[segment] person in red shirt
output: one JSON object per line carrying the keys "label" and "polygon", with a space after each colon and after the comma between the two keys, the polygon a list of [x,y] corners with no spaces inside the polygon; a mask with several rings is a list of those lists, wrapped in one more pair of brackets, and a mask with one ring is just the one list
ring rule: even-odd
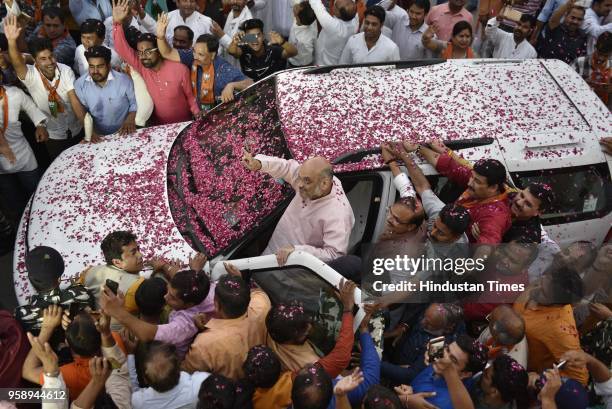
{"label": "person in red shirt", "polygon": [[119,56],[142,76],[145,82],[149,93],[154,103],[153,121],[155,125],[167,124],[192,120],[192,116],[198,115],[200,110],[193,94],[189,69],[181,63],[165,60],[161,56],[157,46],[157,41],[155,36],[151,34],[141,34],[137,41],[137,51],[132,49],[127,42],[122,22],[131,15],[128,0],[120,0],[113,8],[113,38],[116,51]]}
{"label": "person in red shirt", "polygon": [[[415,151],[420,154],[443,175],[448,177],[452,182],[466,189],[456,202],[470,212],[471,223],[466,233],[471,243],[486,244],[496,244],[502,242],[503,235],[511,227],[511,216],[506,189],[504,185],[506,178],[506,169],[502,163],[494,159],[481,159],[474,164],[473,168],[461,162],[450,152],[446,150],[436,151],[420,144]],[[479,226],[480,234],[476,239],[472,233],[472,227],[475,223]]]}

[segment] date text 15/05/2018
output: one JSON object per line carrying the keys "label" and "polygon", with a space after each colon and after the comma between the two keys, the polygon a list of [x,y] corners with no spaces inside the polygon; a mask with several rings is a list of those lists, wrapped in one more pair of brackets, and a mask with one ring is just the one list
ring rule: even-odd
{"label": "date text 15/05/2018", "polygon": [[67,391],[59,388],[47,388],[43,389],[37,388],[0,388],[0,401],[6,401],[14,403],[43,403],[67,400],[68,396]]}
{"label": "date text 15/05/2018", "polygon": [[439,283],[431,281],[402,281],[395,283],[385,283],[382,281],[375,281],[371,284],[374,291],[391,292],[415,292],[419,291],[426,292],[482,292],[486,291],[503,292],[523,292],[525,289],[525,284],[521,283],[516,283],[510,284],[497,281],[488,281],[486,283],[456,283],[448,282]]}

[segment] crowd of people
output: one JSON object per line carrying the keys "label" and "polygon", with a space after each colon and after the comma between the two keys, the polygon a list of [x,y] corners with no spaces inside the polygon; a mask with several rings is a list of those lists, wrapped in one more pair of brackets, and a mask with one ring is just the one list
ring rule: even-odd
{"label": "crowd of people", "polygon": [[[408,254],[413,258],[480,259],[507,284],[525,284],[525,290],[511,299],[483,300],[446,294],[441,298],[412,299],[405,293],[386,293],[362,307],[367,311],[354,333],[355,288],[366,289],[366,273],[348,248],[355,217],[345,192],[328,159],[316,156],[303,163],[244,152],[243,166],[289,183],[297,194],[284,212],[263,254],[274,254],[282,267],[295,250],[311,253],[343,275],[336,299],[342,311],[333,349],[323,352],[309,339],[316,319],[297,299],[274,303],[249,275],[226,262],[226,274],[213,282],[206,258],[200,253],[184,263],[159,259],[143,260],[136,236],[127,230],[110,232],[100,245],[106,264],[86,268],[68,287],[60,284],[65,262],[54,248],[43,246],[30,249],[25,261],[29,279],[37,294],[13,313],[0,310],[0,387],[35,387],[66,392],[66,398],[42,403],[44,408],[301,408],[518,409],[534,407],[578,409],[612,404],[612,245],[579,241],[561,249],[541,227],[540,216],[554,207],[557,193],[546,183],[531,183],[522,190],[509,185],[504,164],[492,158],[469,164],[438,140],[421,146],[407,141],[380,147],[400,198],[387,212],[387,221],[370,254],[360,254],[362,260],[380,254]],[[479,1],[451,0],[433,5],[427,0],[396,1],[310,0],[176,0],[176,5],[160,0],[84,0],[54,1],[4,0],[6,14],[0,35],[3,129],[0,133],[0,235],[13,230],[45,167],[66,149],[78,143],[97,143],[116,132],[127,135],[142,127],[196,119],[260,79],[287,68],[436,58],[556,58],[572,65],[605,103],[609,104],[612,45],[611,0],[571,0]],[[462,190],[456,199],[439,198],[414,160],[417,154]],[[394,283],[436,272],[389,271],[388,279]],[[386,324],[381,340],[372,335],[371,317],[383,317]],[[606,152],[612,155],[612,137],[601,141]],[[141,274],[146,264],[154,271],[150,276]]]}
{"label": "crowd of people", "polygon": [[[407,141],[381,146],[382,156],[390,170],[400,199],[388,209],[386,225],[373,250],[374,254],[409,254],[413,258],[444,259],[470,258],[484,260],[486,270],[503,283],[526,286],[511,297],[429,292],[424,299],[410,292],[388,291],[362,306],[365,312],[355,336],[356,287],[366,292],[368,275],[349,253],[349,237],[356,220],[344,190],[325,157],[315,157],[303,162],[243,152],[242,165],[248,170],[284,179],[297,193],[278,222],[263,254],[274,254],[280,267],[298,250],[313,254],[344,276],[337,289],[338,331],[330,334],[334,345],[323,351],[312,337],[317,318],[299,299],[278,300],[229,262],[224,262],[225,274],[212,281],[207,257],[199,253],[189,260],[143,259],[136,236],[128,231],[111,231],[100,244],[106,264],[87,267],[66,287],[60,285],[65,261],[55,249],[43,245],[29,250],[25,260],[29,280],[37,293],[13,313],[0,311],[0,334],[4,347],[0,352],[0,378],[3,386],[33,386],[65,393],[65,398],[43,402],[43,408],[280,408],[307,409],[343,408],[474,409],[511,408],[578,409],[612,404],[612,297],[612,245],[578,241],[561,250],[541,226],[540,217],[554,207],[557,193],[546,183],[532,182],[522,190],[508,184],[504,164],[488,157],[470,164],[436,139],[422,146]],[[456,200],[444,202],[435,193],[415,160],[417,154],[463,190]],[[389,270],[389,281],[436,279],[437,271]],[[375,335],[374,316],[386,322],[382,336]],[[472,270],[453,277],[463,283],[476,277]],[[612,152],[612,137],[601,141],[606,152]],[[147,264],[151,274],[141,274]]]}

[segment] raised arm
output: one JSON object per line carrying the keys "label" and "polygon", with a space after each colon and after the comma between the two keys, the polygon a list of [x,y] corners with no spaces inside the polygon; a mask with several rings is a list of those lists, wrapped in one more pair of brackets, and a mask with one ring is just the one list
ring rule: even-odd
{"label": "raised arm", "polygon": [[416,193],[410,180],[400,169],[397,160],[400,159],[400,153],[396,146],[389,144],[383,144],[381,147],[382,156],[384,161],[389,167],[393,176],[393,184],[398,191],[401,198],[410,197],[415,197]]}
{"label": "raised arm", "polygon": [[275,178],[281,178],[292,185],[298,180],[298,172],[300,165],[298,162],[292,159],[290,160],[263,155],[256,155],[255,160],[260,163],[259,169],[264,172]]}
{"label": "raised arm", "polygon": [[228,53],[236,58],[240,58],[242,54],[242,50],[239,45],[238,45],[242,38],[244,34],[240,32],[237,32],[232,39],[232,41],[227,49]]}
{"label": "raised arm", "polygon": [[168,43],[165,36],[166,31],[168,24],[168,17],[167,13],[162,13],[158,18],[156,29],[157,46],[160,53],[163,58],[172,61],[177,62],[181,62],[180,56],[177,50],[172,48]]}
{"label": "raised arm", "polygon": [[7,37],[8,43],[8,48],[10,61],[19,79],[23,81],[25,79],[27,72],[27,67],[22,54],[18,48],[17,42],[23,29],[18,25],[16,16],[7,16],[5,20],[4,29],[5,36]]}
{"label": "raised arm", "polygon": [[351,356],[351,352],[354,340],[353,329],[353,317],[352,312],[354,305],[354,291],[356,286],[352,281],[341,280],[339,288],[340,292],[340,296],[343,306],[343,310],[342,323],[339,335],[333,350],[327,355],[321,358],[318,362],[333,379],[337,376],[347,367],[350,362]]}
{"label": "raised arm", "polygon": [[118,0],[113,3],[113,25],[112,32],[115,49],[117,53],[124,61],[135,69],[140,73],[144,68],[139,59],[136,51],[131,48],[127,42],[124,31],[123,24],[126,18],[131,18],[128,0]]}
{"label": "raised arm", "polygon": [[548,23],[548,27],[551,31],[558,27],[561,23],[562,19],[566,14],[575,4],[575,0],[569,0],[557,9],[553,14],[550,19]]}
{"label": "raised arm", "polygon": [[100,294],[100,307],[105,313],[120,322],[126,327],[142,342],[148,342],[154,340],[157,330],[157,325],[151,324],[141,320],[131,314],[123,308],[124,300],[121,293],[117,295],[114,294],[104,285],[103,290]]}
{"label": "raised arm", "polygon": [[282,58],[286,60],[287,59],[297,55],[297,50],[295,46],[287,41],[279,34],[273,31],[269,33],[270,39],[270,44],[276,44],[281,46],[283,50],[282,54]]}
{"label": "raised arm", "polygon": [[433,38],[434,36],[435,28],[433,24],[428,27],[428,28],[422,36],[422,43],[424,47],[435,53],[441,53],[447,45],[447,44],[442,41]]}
{"label": "raised arm", "polygon": [[[52,305],[43,311],[43,320],[41,330],[37,339],[40,346],[44,346],[45,350],[50,353],[51,348],[48,346],[48,342],[56,328],[61,325],[62,313],[62,308],[57,305]],[[32,348],[26,357],[22,367],[22,376],[24,379],[36,384],[41,384],[41,376],[48,366],[45,361],[41,360],[38,355],[39,355],[40,349]]]}
{"label": "raised arm", "polygon": [[420,168],[414,161],[410,153],[408,152],[413,152],[417,150],[418,146],[409,142],[403,142],[404,151],[400,152],[400,157],[405,164],[409,175],[416,190],[420,194],[427,190],[431,190],[431,186]]}
{"label": "raised arm", "polygon": [[319,23],[323,29],[330,30],[339,31],[339,27],[341,24],[339,20],[332,17],[328,11],[323,4],[321,0],[308,0],[310,5],[314,12]]}

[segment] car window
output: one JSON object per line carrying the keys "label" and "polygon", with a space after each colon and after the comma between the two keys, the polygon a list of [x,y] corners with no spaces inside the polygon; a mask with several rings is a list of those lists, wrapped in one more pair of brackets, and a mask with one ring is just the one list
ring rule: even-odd
{"label": "car window", "polygon": [[246,90],[236,102],[218,107],[203,119],[192,123],[179,135],[170,152],[167,172],[169,204],[173,218],[181,234],[195,249],[213,257],[265,224],[269,217],[283,201],[293,195],[293,189],[260,172],[250,172],[241,165],[242,149],[247,146],[254,153],[289,158],[277,111],[274,78],[270,78]]}
{"label": "car window", "polygon": [[513,173],[512,177],[517,186],[524,188],[530,183],[537,182],[549,184],[555,194],[555,203],[550,212],[541,215],[542,224],[547,225],[558,224],[600,218],[612,211],[612,186],[610,182],[610,174],[606,162],[601,164],[567,168],[561,168],[542,171]]}
{"label": "car window", "polygon": [[370,241],[374,231],[380,206],[383,182],[380,176],[375,173],[369,173],[358,175],[352,174],[338,175],[346,194],[354,214],[355,219],[355,223],[350,235],[349,244],[349,253],[355,253],[358,245],[364,241]]}
{"label": "car window", "polygon": [[309,336],[311,343],[324,354],[329,353],[333,348],[341,326],[343,310],[340,300],[336,297],[335,288],[305,266],[289,266],[283,268],[267,270],[251,270],[252,278],[269,296],[273,304],[286,303],[297,300],[302,303],[305,309],[314,317],[313,326]]}

